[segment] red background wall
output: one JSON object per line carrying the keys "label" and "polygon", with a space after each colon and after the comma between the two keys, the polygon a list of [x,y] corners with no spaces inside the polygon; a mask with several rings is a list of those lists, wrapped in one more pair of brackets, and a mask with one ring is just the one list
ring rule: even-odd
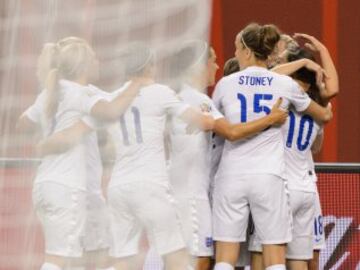
{"label": "red background wall", "polygon": [[332,102],[334,110],[334,120],[326,127],[325,140],[323,150],[317,158],[318,161],[333,162],[360,162],[360,156],[360,61],[360,51],[358,47],[360,43],[360,1],[354,0],[341,1],[335,0],[294,1],[282,0],[271,1],[265,0],[243,0],[239,1],[231,0],[213,0],[213,11],[211,33],[211,41],[217,53],[221,69],[225,60],[234,56],[234,38],[239,31],[250,22],[257,22],[261,24],[270,23],[276,24],[283,32],[291,34],[297,32],[304,32],[319,38],[328,48],[331,53],[337,67],[340,79],[340,95]]}

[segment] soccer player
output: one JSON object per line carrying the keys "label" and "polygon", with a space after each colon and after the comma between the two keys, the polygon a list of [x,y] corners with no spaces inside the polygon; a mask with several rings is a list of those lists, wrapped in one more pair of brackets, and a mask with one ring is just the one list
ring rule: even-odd
{"label": "soccer player", "polygon": [[[97,61],[94,53],[89,45],[84,42],[71,42],[62,46],[58,44],[46,44],[39,59],[39,66],[38,75],[41,85],[46,87],[37,98],[35,102],[20,118],[18,122],[19,130],[30,131],[40,127],[45,138],[54,132],[57,133],[77,123],[83,128],[87,129],[94,124],[92,119],[85,115],[93,114],[101,119],[110,119],[122,113],[123,108],[131,97],[136,94],[141,83],[134,83],[125,91],[127,95],[115,100],[111,103],[105,102],[91,91],[87,85],[97,73]],[[87,152],[86,142],[81,143],[70,151],[64,153],[63,148],[72,141],[71,137],[63,140],[64,144],[55,146],[50,149],[41,146],[44,157],[49,151],[52,155],[45,156],[40,164],[34,184],[33,195],[35,207],[44,229],[46,251],[45,262],[41,269],[62,269],[69,257],[78,258],[82,255],[81,239],[87,214],[86,209],[87,184],[91,182],[95,187],[101,173],[101,167],[93,164],[89,159],[85,159],[86,154],[98,154]],[[97,141],[89,135],[88,142],[93,143]],[[45,69],[48,69],[48,74],[45,82]],[[107,108],[106,113],[101,109]],[[93,181],[88,181],[91,176]],[[90,172],[94,174],[88,177]],[[75,162],[79,166],[74,166]]]}
{"label": "soccer player", "polygon": [[[239,243],[245,240],[248,217],[250,209],[254,220],[255,228],[259,233],[264,252],[264,262],[266,269],[285,269],[285,244],[291,240],[290,221],[290,215],[285,192],[284,173],[284,151],[282,142],[281,129],[271,128],[249,139],[233,143],[226,141],[222,157],[215,181],[214,198],[214,237],[217,249],[215,269],[233,269],[239,253]],[[250,24],[238,34],[235,41],[236,49],[236,55],[242,71],[223,78],[217,85],[214,98],[219,107],[223,108],[226,117],[233,123],[257,119],[261,116],[270,112],[269,105],[273,104],[277,98],[282,97],[294,106],[297,111],[304,111],[313,116],[315,120],[322,123],[329,121],[332,115],[329,108],[324,108],[312,101],[299,87],[296,83],[289,78],[267,70],[266,60],[281,37],[276,27],[272,25],[261,26],[257,24]]]}
{"label": "soccer player", "polygon": [[[288,121],[283,129],[284,137],[286,141],[285,154],[287,178],[289,183],[290,199],[294,223],[293,230],[293,240],[288,245],[287,256],[289,269],[318,269],[319,249],[324,248],[324,239],[321,210],[318,192],[316,186],[316,177],[312,154],[318,152],[321,148],[323,137],[322,127],[317,124],[310,116],[299,114],[292,110]],[[324,66],[324,71],[327,75],[325,78],[325,83],[317,81],[315,73],[305,68],[306,62],[314,60],[314,57],[308,52],[303,49],[290,47],[283,54],[284,61],[301,63],[304,67],[295,72],[291,75],[304,89],[312,99],[320,103],[326,103],[338,93],[338,78],[336,70],[331,58],[324,45],[313,37],[301,33],[296,36],[304,38],[308,41],[307,47],[316,52],[320,52],[320,57]],[[251,241],[250,249],[253,251],[260,250],[259,243],[255,244]],[[259,260],[259,255],[255,255],[255,260]],[[283,69],[281,66],[278,70]],[[314,255],[312,251],[314,248]]]}

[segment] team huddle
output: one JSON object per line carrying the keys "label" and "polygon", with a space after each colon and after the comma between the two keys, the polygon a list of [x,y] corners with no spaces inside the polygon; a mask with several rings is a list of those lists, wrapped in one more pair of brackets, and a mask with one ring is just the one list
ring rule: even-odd
{"label": "team huddle", "polygon": [[[45,45],[38,60],[38,80],[42,90],[34,102],[18,119],[19,130],[41,135],[36,144],[41,160],[34,182],[33,191],[34,208],[42,226],[45,242],[45,258],[40,270],[84,269],[90,264],[98,269],[142,269],[144,261],[143,250],[145,245],[161,256],[165,269],[229,270],[250,265],[252,270],[317,269],[319,250],[325,247],[321,210],[312,155],[320,151],[324,134],[322,127],[332,119],[330,100],[338,94],[338,79],[336,70],[326,47],[314,37],[304,34],[295,34],[294,38],[281,33],[276,26],[251,23],[235,36],[235,57],[226,62],[223,77],[216,85],[211,99],[206,93],[207,87],[215,85],[215,76],[218,68],[215,50],[204,41],[194,40],[181,43],[166,68],[177,79],[158,82],[156,54],[150,47],[140,43],[132,44],[121,53],[121,74],[125,82],[118,90],[108,93],[91,84],[96,81],[99,67],[95,52],[84,38],[70,37]],[[100,133],[105,133],[115,154],[110,179],[104,196],[102,188],[103,170],[98,137]],[[314,53],[319,53],[321,64],[315,62]]]}

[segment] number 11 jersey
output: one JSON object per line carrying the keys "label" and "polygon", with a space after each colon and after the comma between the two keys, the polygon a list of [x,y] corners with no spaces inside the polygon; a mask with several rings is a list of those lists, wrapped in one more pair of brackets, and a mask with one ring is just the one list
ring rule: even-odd
{"label": "number 11 jersey", "polygon": [[[300,86],[294,81],[290,77],[278,74],[261,67],[251,66],[242,71],[233,74],[223,78],[218,82],[213,97],[215,104],[219,110],[224,112],[225,117],[232,123],[243,123],[256,120],[270,113],[272,107],[279,98],[283,98],[282,107],[287,110],[291,104],[297,112],[306,110],[311,101],[307,94],[301,90]],[[271,127],[251,137],[234,142],[226,141],[224,147],[222,157],[217,174],[218,176],[250,174],[273,174],[281,177],[285,177],[284,150],[284,142],[280,127]]]}
{"label": "number 11 jersey", "polygon": [[[116,148],[116,159],[109,185],[111,187],[121,184],[143,181],[168,185],[169,179],[166,166],[164,143],[165,122],[168,115],[177,116],[182,114],[190,106],[185,104],[177,97],[175,92],[166,86],[158,84],[153,84],[142,88],[137,96],[130,105],[124,114],[110,128],[110,132]],[[126,85],[118,91],[119,95],[129,84],[124,84]]]}

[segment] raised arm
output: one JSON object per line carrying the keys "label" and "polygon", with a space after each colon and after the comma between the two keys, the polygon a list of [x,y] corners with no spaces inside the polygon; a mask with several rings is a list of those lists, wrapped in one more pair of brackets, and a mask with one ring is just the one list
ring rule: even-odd
{"label": "raised arm", "polygon": [[324,132],[319,133],[316,137],[315,140],[312,145],[311,148],[312,153],[315,154],[319,153],[321,150],[323,142],[324,136]]}
{"label": "raised arm", "polygon": [[304,112],[304,113],[308,114],[313,117],[316,122],[321,125],[324,124],[328,123],[332,118],[333,114],[332,115],[331,105],[330,103],[325,107],[320,106],[320,105],[313,101],[311,101],[308,107]]}
{"label": "raised arm", "polygon": [[325,87],[322,89],[321,94],[322,98],[327,102],[332,98],[336,96],[339,92],[339,81],[337,71],[327,47],[314,37],[306,34],[300,33],[296,33],[293,38],[300,38],[306,40],[305,46],[310,49],[314,51],[319,53],[321,58],[322,66],[325,71],[327,75],[324,79]]}
{"label": "raised arm", "polygon": [[215,121],[215,125],[213,131],[217,134],[221,136],[230,141],[234,141],[248,137],[256,134],[262,131],[271,126],[276,125],[280,125],[285,122],[288,115],[288,112],[281,109],[280,106],[283,99],[278,99],[276,103],[273,107],[270,114],[257,120],[245,123],[233,124],[229,123],[226,119],[222,118]]}
{"label": "raised arm", "polygon": [[116,121],[127,109],[139,92],[141,88],[148,85],[153,83],[152,79],[144,78],[138,78],[133,80],[132,80],[125,90],[115,98],[112,101],[100,100],[92,107],[90,114],[94,117],[100,120],[107,121]]}
{"label": "raised arm", "polygon": [[298,70],[302,68],[306,68],[310,70],[315,72],[316,74],[317,83],[319,84],[323,82],[323,77],[327,78],[328,77],[327,73],[320,65],[309,59],[303,58],[305,59],[300,59],[295,61],[283,64],[280,64],[272,68],[271,70],[276,73],[286,75],[290,75],[294,73]]}

